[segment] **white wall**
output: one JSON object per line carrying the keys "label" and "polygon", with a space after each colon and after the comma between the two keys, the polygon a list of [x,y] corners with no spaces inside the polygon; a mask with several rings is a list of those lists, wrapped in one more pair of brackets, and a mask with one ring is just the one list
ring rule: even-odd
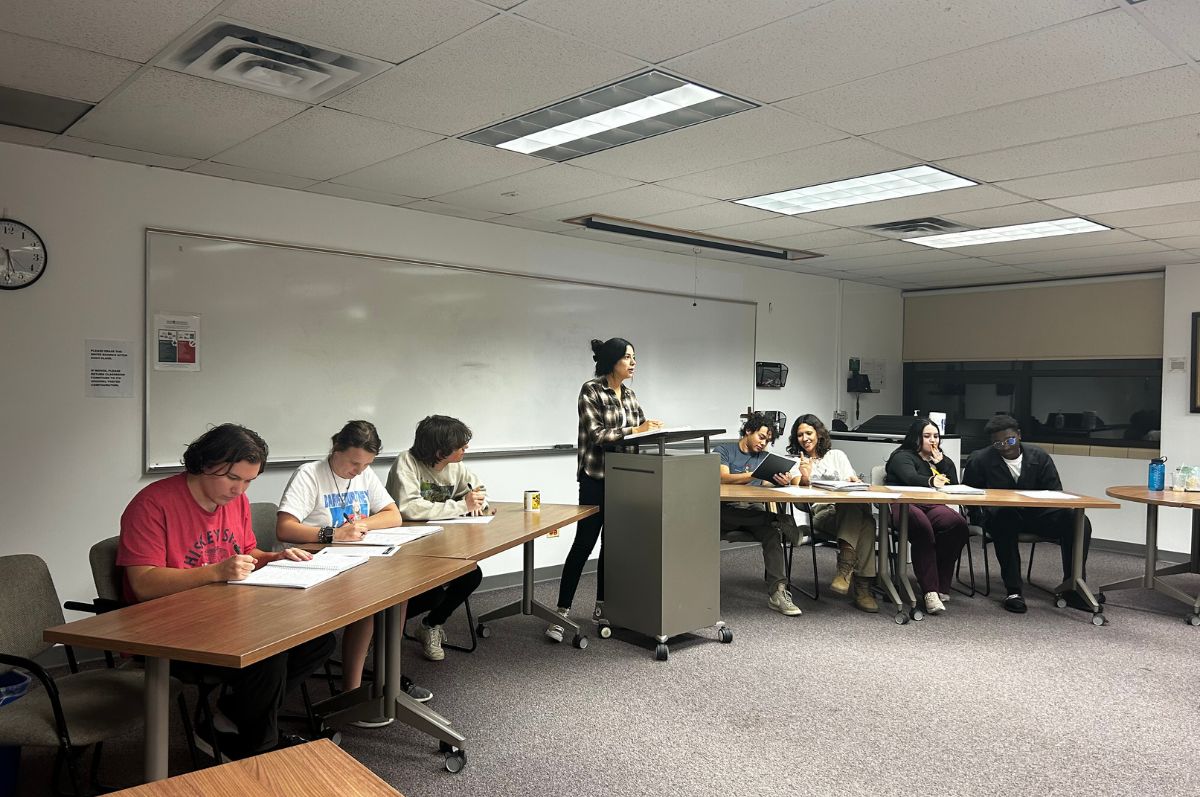
{"label": "white wall", "polygon": [[[1171,469],[1184,464],[1200,466],[1200,414],[1191,414],[1189,383],[1196,376],[1191,371],[1191,313],[1200,311],[1200,264],[1168,265],[1166,271],[1163,334],[1163,352],[1165,363],[1174,357],[1183,357],[1189,369],[1185,372],[1170,372],[1164,363],[1162,398],[1162,431],[1160,447],[1161,454],[1168,457],[1167,468]],[[1190,512],[1180,509],[1159,509],[1159,548],[1177,551],[1189,551],[1191,546]]]}
{"label": "white wall", "polygon": [[[41,233],[50,259],[46,275],[28,290],[0,293],[0,339],[5,341],[0,402],[4,419],[5,454],[0,460],[0,502],[8,522],[0,535],[0,554],[31,552],[47,559],[62,598],[86,598],[94,593],[85,552],[94,541],[116,533],[120,513],[132,495],[151,480],[141,474],[144,228],[150,226],[287,242],[610,283],[672,290],[692,288],[693,259],[353,201],[0,143],[0,206]],[[899,338],[901,301],[897,291],[853,286],[839,318],[838,281],[701,259],[698,292],[758,301],[757,359],[786,362],[791,369],[787,389],[757,391],[758,407],[830,414],[841,394],[831,377],[841,372],[839,328],[861,355],[888,359],[890,393],[873,398],[899,412]],[[514,459],[474,460],[495,498],[519,500],[521,490],[537,487],[546,501],[575,503],[574,453]],[[139,398],[90,399],[83,396],[83,342],[90,337],[133,341]],[[288,473],[269,469],[251,488],[250,499],[277,501]],[[572,538],[570,532],[538,545],[538,566],[561,563]],[[520,569],[520,553],[515,550],[484,563],[487,575]],[[411,429],[380,429],[385,441],[408,441]],[[237,420],[237,398],[230,396],[229,418]],[[714,379],[721,379],[722,363],[712,363]],[[313,430],[323,440],[334,430]],[[652,413],[652,396],[642,396]],[[427,410],[437,411],[435,396]]]}

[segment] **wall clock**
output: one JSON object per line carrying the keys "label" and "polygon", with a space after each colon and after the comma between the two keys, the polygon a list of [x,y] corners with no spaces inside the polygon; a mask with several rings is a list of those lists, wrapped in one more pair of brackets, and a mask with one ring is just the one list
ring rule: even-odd
{"label": "wall clock", "polygon": [[11,219],[0,218],[0,290],[14,290],[30,286],[40,278],[45,271],[47,260],[45,247],[41,238],[34,230],[24,223]]}

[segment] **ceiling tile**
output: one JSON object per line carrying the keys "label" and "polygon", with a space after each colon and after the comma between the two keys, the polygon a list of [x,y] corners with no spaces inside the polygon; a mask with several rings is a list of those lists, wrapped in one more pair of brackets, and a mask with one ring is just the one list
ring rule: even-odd
{"label": "ceiling tile", "polygon": [[351,112],[450,135],[466,132],[504,118],[512,117],[631,74],[644,66],[641,62],[582,43],[536,25],[507,16],[498,16],[334,98],[328,105]]}
{"label": "ceiling tile", "polygon": [[1098,214],[1091,214],[1089,218],[1106,226],[1132,228],[1177,222],[1189,222],[1200,219],[1200,201],[1197,201]]}
{"label": "ceiling tile", "polygon": [[354,200],[396,206],[401,206],[413,203],[417,199],[412,197],[341,185],[335,183],[326,182],[313,185],[303,189],[307,192],[316,193]]}
{"label": "ceiling tile", "polygon": [[828,247],[880,241],[885,239],[881,237],[850,229],[832,229],[804,234],[762,239],[764,243],[787,248],[807,250],[823,250]]}
{"label": "ceiling tile", "polygon": [[600,214],[626,219],[636,219],[643,216],[711,203],[711,199],[668,189],[653,185],[641,185],[611,193],[529,211],[522,215],[530,218],[553,221],[590,214]]}
{"label": "ceiling tile", "polygon": [[1023,198],[990,186],[980,185],[921,195],[900,198],[803,214],[806,219],[838,226],[862,226],[983,208],[1021,203]]}
{"label": "ceiling tile", "polygon": [[137,63],[85,50],[0,32],[0,82],[8,86],[36,93],[96,103],[116,88],[139,67]]}
{"label": "ceiling tile", "polygon": [[311,108],[217,155],[212,159],[223,163],[323,180],[328,179],[440,140],[439,135],[325,108]]}
{"label": "ceiling tile", "polygon": [[998,181],[1074,170],[1128,161],[1200,150],[1200,116],[1193,115],[1020,146],[981,154],[943,160],[935,163],[939,168],[977,180]]}
{"label": "ceiling tile", "polygon": [[1200,60],[1200,4],[1189,0],[1175,0],[1171,2],[1160,2],[1145,3],[1138,6],[1135,13],[1142,15],[1187,53],[1193,59]]}
{"label": "ceiling tile", "polygon": [[1174,182],[1183,175],[1200,175],[1200,151],[1128,162],[1002,182],[996,184],[1000,188],[1037,199],[1046,199]]}
{"label": "ceiling tile", "polygon": [[1042,276],[1036,272],[1009,266],[969,267],[959,272],[939,272],[927,274],[911,274],[903,276],[905,281],[927,288],[944,288],[974,285],[1006,284],[1040,279]]}
{"label": "ceiling tile", "polygon": [[954,222],[976,228],[983,228],[1005,226],[1060,219],[1064,217],[1064,211],[1038,202],[1023,202],[1018,204],[970,211],[942,214],[942,217]]}
{"label": "ceiling tile", "polygon": [[795,217],[777,216],[766,220],[704,228],[705,232],[719,236],[754,241],[763,241],[769,238],[791,237],[832,231],[828,226]]}
{"label": "ceiling tile", "polygon": [[1176,249],[1190,251],[1196,249],[1200,249],[1200,235],[1194,235],[1180,237],[1159,239],[1161,243]]}
{"label": "ceiling tile", "polygon": [[1034,5],[997,3],[992,0],[961,0],[952,4],[921,0],[843,0],[829,3],[666,62],[668,68],[716,86],[765,101],[776,101],[879,73],[1112,8],[1112,0],[1045,0]]}
{"label": "ceiling tile", "polygon": [[538,169],[507,177],[484,184],[434,197],[438,200],[450,204],[493,211],[498,214],[512,214],[632,187],[637,183],[609,175],[604,175],[567,164],[553,164]]}
{"label": "ceiling tile", "polygon": [[778,215],[757,209],[725,202],[718,202],[707,205],[643,217],[641,220],[652,224],[694,231],[758,221],[771,220]]}
{"label": "ceiling tile", "polygon": [[0,141],[33,146],[43,146],[55,138],[57,134],[8,125],[0,124]]}
{"label": "ceiling tile", "polygon": [[724,0],[612,0],[602,3],[580,3],[567,0],[527,0],[516,9],[517,14],[573,35],[581,39],[655,63],[797,13],[828,0],[742,0],[734,4]]}
{"label": "ceiling tile", "polygon": [[524,1],[525,0],[481,0],[484,2],[495,7],[503,9],[510,9]]}
{"label": "ceiling tile", "polygon": [[1134,255],[1167,252],[1169,248],[1159,243],[1150,241],[1128,241],[1130,242],[1057,250],[1052,252],[1042,251],[1017,254],[1008,254],[986,255],[988,260],[995,263],[1011,265],[1035,264],[1051,260],[1057,262],[1091,260],[1103,257],[1116,257],[1122,255]]}
{"label": "ceiling tile", "polygon": [[405,206],[408,209],[442,215],[475,220],[487,220],[497,216],[493,212],[451,205],[431,200],[422,199]]}
{"label": "ceiling tile", "polygon": [[547,162],[534,157],[456,139],[446,139],[338,177],[335,182],[368,189],[424,197],[443,194],[544,167]]}
{"label": "ceiling tile", "polygon": [[788,100],[779,105],[848,132],[859,134],[883,130],[1175,65],[1183,62],[1126,13],[1116,10],[953,54]]}
{"label": "ceiling tile", "polygon": [[49,148],[112,160],[142,164],[173,169],[185,169],[197,163],[197,159],[170,156],[113,146],[75,138],[64,135],[58,137],[46,147]]}
{"label": "ceiling tile", "polygon": [[692,173],[846,138],[844,133],[769,106],[764,106],[616,147],[573,160],[575,165],[647,182],[655,182]]}
{"label": "ceiling tile", "polygon": [[395,63],[402,61],[455,36],[493,16],[495,12],[465,0],[439,0],[435,4],[419,0],[343,0],[337,3],[309,0],[235,0],[222,8],[222,15],[328,46]]}
{"label": "ceiling tile", "polygon": [[808,148],[781,153],[663,181],[662,185],[682,191],[710,196],[719,199],[735,199],[775,192],[905,167],[913,165],[912,159],[859,139],[844,139]]}
{"label": "ceiling tile", "polygon": [[936,250],[927,249],[923,251],[911,251],[877,255],[865,257],[841,258],[834,255],[832,249],[823,261],[831,266],[844,271],[864,271],[877,270],[883,267],[907,265],[921,263],[934,264],[941,261],[961,259],[962,255]]}
{"label": "ceiling tile", "polygon": [[1200,74],[1184,65],[1070,90],[937,120],[870,134],[869,139],[927,160],[938,160],[1158,120],[1200,112]]}
{"label": "ceiling tile", "polygon": [[1193,262],[1194,258],[1185,252],[1175,251],[1134,255],[1121,255],[1110,257],[1099,257],[1088,261],[1072,260],[1052,260],[1048,258],[1045,262],[1027,266],[1041,270],[1085,272],[1090,269],[1116,269],[1152,267],[1161,267],[1166,265]]}
{"label": "ceiling tile", "polygon": [[957,273],[971,269],[991,268],[993,264],[973,258],[953,258],[936,262],[923,262],[904,265],[880,266],[868,269],[856,270],[854,274],[882,276],[897,279],[906,279],[908,275],[930,275],[942,273]]}
{"label": "ceiling tile", "polygon": [[1030,252],[1044,252],[1138,241],[1143,240],[1135,235],[1122,230],[1106,230],[1079,234],[976,245],[943,250],[955,252],[966,255],[990,258],[999,255],[1018,254]]}
{"label": "ceiling tile", "polygon": [[1200,179],[1194,179],[1179,182],[1060,198],[1049,200],[1048,204],[1063,208],[1072,212],[1085,215],[1190,202],[1200,201]]}
{"label": "ceiling tile", "polygon": [[571,225],[559,222],[541,220],[515,215],[501,215],[488,219],[489,223],[499,224],[542,232],[552,233],[565,232],[575,229],[575,225]]}
{"label": "ceiling tile", "polygon": [[1113,275],[1146,274],[1162,273],[1165,267],[1159,266],[1129,265],[1112,264],[1101,266],[1091,266],[1087,269],[1061,269],[1047,266],[1041,273],[1049,277],[1068,279],[1074,279],[1098,276]]}
{"label": "ceiling tile", "polygon": [[72,46],[143,63],[147,61],[176,37],[220,4],[217,0],[110,0],[106,2],[91,0],[0,0],[0,29],[30,37]]}
{"label": "ceiling tile", "polygon": [[71,136],[134,149],[186,157],[207,158],[304,110],[307,106],[301,103],[162,69],[148,69],[137,76],[134,81],[93,109],[67,131]]}
{"label": "ceiling tile", "polygon": [[[1147,238],[1160,239],[1168,239],[1200,235],[1200,213],[1198,213],[1189,220],[1160,224],[1138,226],[1130,231]],[[1177,248],[1190,248],[1182,247],[1172,243]]]}
{"label": "ceiling tile", "polygon": [[188,172],[240,181],[293,189],[302,189],[314,183],[311,179],[303,178],[210,162],[201,162],[189,168]]}

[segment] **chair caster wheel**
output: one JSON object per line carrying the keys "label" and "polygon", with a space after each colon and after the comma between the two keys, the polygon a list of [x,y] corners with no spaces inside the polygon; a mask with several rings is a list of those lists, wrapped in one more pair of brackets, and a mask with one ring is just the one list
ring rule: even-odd
{"label": "chair caster wheel", "polygon": [[1056,595],[1054,603],[1055,607],[1061,609],[1067,607],[1067,603],[1064,597],[1060,595]]}
{"label": "chair caster wheel", "polygon": [[912,620],[917,621],[922,621],[924,618],[924,612],[918,608],[912,608],[910,611],[910,616]]}
{"label": "chair caster wheel", "polygon": [[609,639],[612,635],[612,626],[606,623],[598,626],[597,632],[601,639]]}
{"label": "chair caster wheel", "polygon": [[576,634],[573,638],[572,642],[573,646],[579,649],[586,649],[588,643],[588,639],[585,635]]}
{"label": "chair caster wheel", "polygon": [[903,625],[908,624],[910,619],[908,615],[901,611],[896,614],[894,618],[895,623],[899,625]]}
{"label": "chair caster wheel", "polygon": [[442,742],[443,747],[448,749],[443,749],[444,761],[444,766],[447,771],[453,774],[460,773],[465,766],[466,760],[466,752]]}
{"label": "chair caster wheel", "polygon": [[1099,626],[1103,626],[1108,624],[1107,619],[1103,613],[1097,612],[1092,615],[1091,621],[1093,625]]}
{"label": "chair caster wheel", "polygon": [[729,629],[724,627],[719,630],[718,635],[719,641],[724,644],[730,644],[733,640],[733,632]]}
{"label": "chair caster wheel", "polygon": [[1200,626],[1200,615],[1193,614],[1186,617],[1186,622],[1193,627]]}
{"label": "chair caster wheel", "polygon": [[655,658],[658,661],[668,661],[669,649],[667,645],[663,643],[660,643],[656,645]]}
{"label": "chair caster wheel", "polygon": [[492,633],[490,627],[482,623],[481,623],[476,626],[476,632],[478,637],[486,639],[490,637]]}

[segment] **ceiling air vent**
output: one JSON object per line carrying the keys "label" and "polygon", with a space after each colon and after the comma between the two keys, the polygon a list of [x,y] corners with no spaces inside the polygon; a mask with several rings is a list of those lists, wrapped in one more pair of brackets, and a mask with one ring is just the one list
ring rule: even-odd
{"label": "ceiling air vent", "polygon": [[966,231],[976,228],[960,224],[938,217],[924,217],[912,219],[903,220],[874,225],[867,225],[859,228],[873,234],[897,239],[928,235]]}
{"label": "ceiling air vent", "polygon": [[157,65],[181,72],[309,103],[321,102],[386,69],[390,64],[361,56],[342,53],[261,30],[255,30],[228,20],[216,19],[183,40],[179,45],[159,59]]}

